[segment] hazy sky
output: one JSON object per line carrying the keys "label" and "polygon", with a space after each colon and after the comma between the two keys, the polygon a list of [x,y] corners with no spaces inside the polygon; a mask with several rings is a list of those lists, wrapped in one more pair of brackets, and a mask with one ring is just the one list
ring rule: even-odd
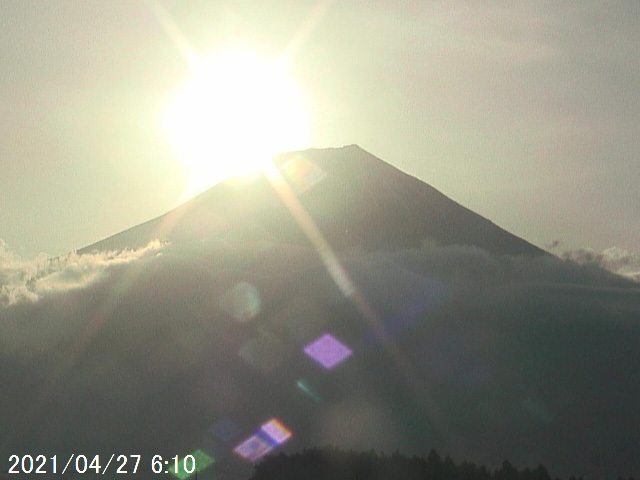
{"label": "hazy sky", "polygon": [[[356,144],[437,188],[455,200],[541,247],[559,238],[565,247],[620,248],[640,252],[640,2],[591,0],[582,2],[388,1],[337,1],[317,6],[317,2],[293,1],[158,1],[195,51],[203,56],[221,47],[239,44],[276,57],[295,38],[302,38],[293,69],[312,106],[311,148]],[[153,4],[141,1],[65,1],[33,2],[1,0],[0,11],[0,235],[14,251],[27,257],[41,251],[56,255],[86,245],[161,214],[175,206],[188,181],[158,122],[169,94],[187,78],[188,69],[180,50],[153,13]]]}

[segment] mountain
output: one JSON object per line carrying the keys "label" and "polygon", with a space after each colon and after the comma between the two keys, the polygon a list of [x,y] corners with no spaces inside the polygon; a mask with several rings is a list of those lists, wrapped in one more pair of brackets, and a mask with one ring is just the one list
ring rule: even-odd
{"label": "mountain", "polygon": [[[281,154],[275,161],[287,181],[297,190],[304,190],[300,196],[302,203],[332,247],[341,250],[350,248],[395,250],[420,246],[423,241],[430,240],[442,245],[463,245],[474,246],[494,253],[544,255],[544,251],[501,229],[486,219],[453,201],[429,185],[400,171],[354,145],[336,149],[319,149]],[[139,247],[158,237],[173,241],[222,235],[243,229],[281,242],[305,245],[307,241],[295,221],[263,176],[248,185],[223,182],[167,214],[82,249],[80,253],[98,250],[114,250]]]}
{"label": "mountain", "polygon": [[[250,477],[254,463],[270,452],[292,452],[323,445],[425,456],[433,448],[459,462],[466,460],[498,468],[506,457],[519,469],[545,464],[552,476],[593,478],[640,477],[640,323],[640,287],[597,268],[560,261],[446,198],[441,193],[355,147],[285,154],[276,160],[286,186],[273,174],[275,188],[263,178],[248,184],[223,183],[161,217],[97,243],[25,276],[23,302],[0,306],[0,453],[57,456],[58,474],[72,455],[99,456],[101,468],[116,454],[106,478],[119,466],[132,473],[136,458],[118,455],[142,455],[137,477],[148,477],[190,454],[201,469],[197,478],[234,479]],[[152,238],[171,242],[118,252],[143,246]],[[70,462],[72,471],[83,467],[82,458]],[[151,463],[158,454],[168,463]],[[183,463],[177,478],[187,477]],[[44,471],[53,473],[50,459]]]}

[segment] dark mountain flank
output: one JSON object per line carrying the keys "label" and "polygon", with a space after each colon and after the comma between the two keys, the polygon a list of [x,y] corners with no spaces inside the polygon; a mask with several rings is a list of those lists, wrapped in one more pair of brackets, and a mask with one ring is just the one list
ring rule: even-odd
{"label": "dark mountain flank", "polygon": [[[503,230],[426,185],[354,146],[281,155],[275,160],[286,184],[259,179],[243,184],[223,182],[163,216],[80,250],[98,253],[57,260],[24,283],[38,293],[14,305],[0,306],[0,452],[6,455],[0,473],[7,473],[9,454],[57,457],[58,475],[71,455],[100,456],[100,466],[116,455],[106,475],[67,472],[68,478],[115,478],[119,455],[143,455],[135,478],[152,478],[174,465],[151,463],[156,454],[168,462],[190,455],[199,467],[198,479],[249,479],[256,463],[270,454],[291,454],[322,445],[367,452],[424,457],[433,449],[460,462],[475,462],[494,472],[507,459],[522,470],[544,464],[552,478],[576,475],[588,479],[640,477],[640,290],[637,285],[598,269],[564,262]],[[144,246],[151,239],[170,240],[136,252],[116,250]],[[513,468],[502,468],[496,478],[512,478]],[[132,473],[134,460],[127,456],[126,470]],[[189,478],[182,470],[174,478]]]}
{"label": "dark mountain flank", "polygon": [[[442,245],[474,246],[491,252],[508,254],[543,255],[544,251],[500,228],[491,222],[448,198],[433,187],[397,169],[356,146],[334,149],[318,149],[282,154],[275,160],[285,178],[300,194],[301,201],[329,242],[335,249],[394,250],[419,246],[423,241],[430,240]],[[305,244],[306,239],[265,178],[261,178],[247,184],[239,185],[229,181],[218,184],[190,201],[162,216],[82,249],[80,253],[96,250],[114,250],[139,247],[156,238],[181,241],[242,231],[281,242]]]}

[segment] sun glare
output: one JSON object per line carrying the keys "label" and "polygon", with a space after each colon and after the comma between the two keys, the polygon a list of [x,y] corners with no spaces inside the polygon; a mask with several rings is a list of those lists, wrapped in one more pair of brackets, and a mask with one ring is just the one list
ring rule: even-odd
{"label": "sun glare", "polygon": [[164,114],[164,128],[175,150],[187,170],[191,181],[187,193],[191,195],[231,176],[252,174],[260,170],[277,152],[304,148],[307,141],[307,114],[302,93],[291,77],[285,65],[262,56],[242,51],[228,50],[205,60],[201,60],[193,67],[190,79],[171,96]]}

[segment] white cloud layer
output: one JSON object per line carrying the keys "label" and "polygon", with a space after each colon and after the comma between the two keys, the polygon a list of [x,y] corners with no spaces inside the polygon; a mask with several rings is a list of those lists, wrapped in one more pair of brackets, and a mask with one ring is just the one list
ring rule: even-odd
{"label": "white cloud layer", "polygon": [[594,265],[605,269],[618,275],[640,282],[640,255],[632,253],[617,247],[613,247],[604,250],[599,253],[591,249],[579,249],[566,251],[560,256],[565,260],[571,261],[581,265]]}
{"label": "white cloud layer", "polygon": [[165,245],[157,240],[151,242],[146,246],[136,250],[129,250],[91,253],[82,255],[72,252],[59,257],[51,258],[43,253],[30,260],[25,260],[9,249],[4,241],[0,238],[0,307],[26,302],[35,302],[43,296],[85,287],[103,277],[109,268],[129,263],[153,255]]}

